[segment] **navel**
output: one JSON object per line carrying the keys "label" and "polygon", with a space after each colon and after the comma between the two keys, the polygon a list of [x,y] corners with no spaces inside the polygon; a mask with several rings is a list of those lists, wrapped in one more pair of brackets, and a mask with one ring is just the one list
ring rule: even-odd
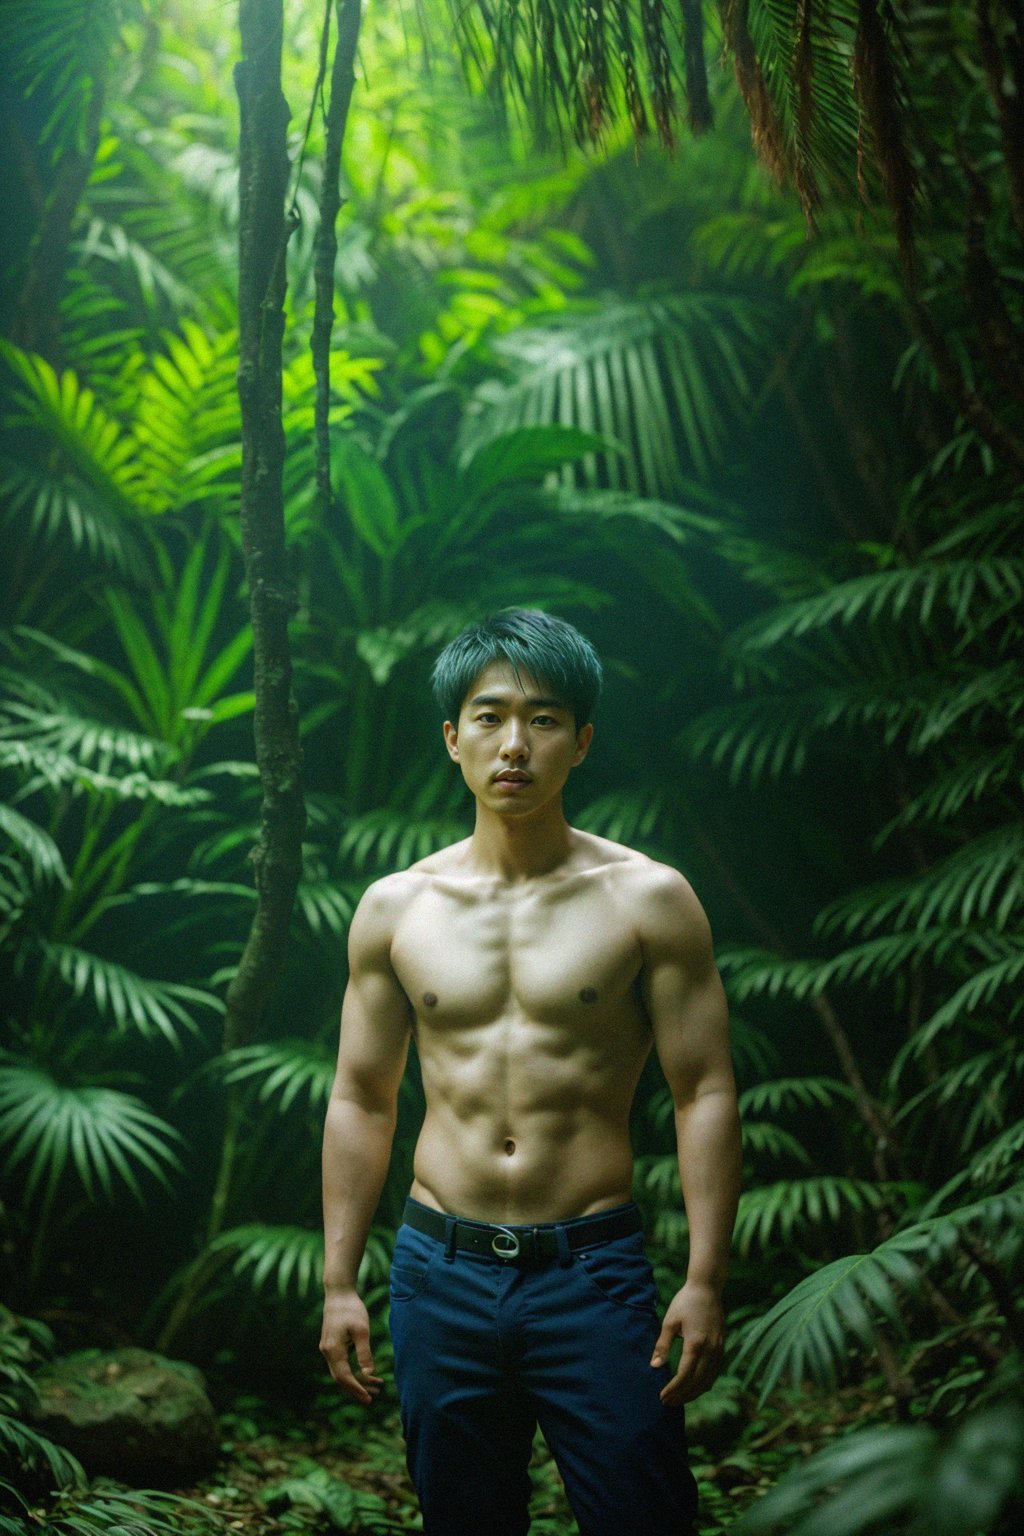
{"label": "navel", "polygon": [[596,989],[592,987],[585,987],[579,990],[578,996],[581,1001],[588,1004],[598,1001],[598,993]]}
{"label": "navel", "polygon": [[511,1156],[515,1153],[516,1147],[516,1143],[511,1137],[507,1137],[504,1142],[504,1148],[506,1155]]}
{"label": "navel", "polygon": [[422,995],[422,1000],[425,1006],[429,1008],[435,1007],[438,1001],[437,995],[432,992],[428,991]]}

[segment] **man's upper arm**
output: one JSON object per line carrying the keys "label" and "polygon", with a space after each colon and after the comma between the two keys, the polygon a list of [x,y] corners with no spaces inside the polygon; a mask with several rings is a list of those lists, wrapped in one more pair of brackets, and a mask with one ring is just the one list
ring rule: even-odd
{"label": "man's upper arm", "polygon": [[657,1054],[677,1108],[704,1093],[720,1091],[736,1092],[730,1049],[727,999],[715,961],[710,926],[703,908],[685,877],[667,866],[658,866],[651,875],[640,904],[640,935],[644,956],[641,974],[642,997],[651,1023]]}
{"label": "man's upper arm", "polygon": [[334,1097],[354,1100],[367,1109],[390,1112],[394,1107],[407,1056],[412,1023],[412,1009],[390,963],[390,948],[397,908],[393,876],[366,889],[350,924],[348,944],[349,978],[343,1001],[337,1068],[332,1093]]}

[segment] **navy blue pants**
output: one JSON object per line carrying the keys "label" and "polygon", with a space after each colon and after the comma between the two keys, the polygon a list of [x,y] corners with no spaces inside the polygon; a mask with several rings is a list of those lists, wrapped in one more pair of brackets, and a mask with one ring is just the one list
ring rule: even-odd
{"label": "navy blue pants", "polygon": [[[527,1469],[538,1422],[559,1469],[581,1536],[690,1536],[697,1503],[696,1482],[688,1466],[683,1407],[665,1407],[658,1396],[672,1371],[649,1366],[660,1325],[656,1289],[640,1232],[571,1251],[563,1242],[561,1258],[523,1268],[488,1256],[449,1250],[444,1241],[402,1224],[396,1238],[390,1284],[390,1324],[408,1468],[420,1502],[426,1536],[525,1536],[531,1484]],[[578,1218],[561,1226],[577,1227],[589,1218]]]}

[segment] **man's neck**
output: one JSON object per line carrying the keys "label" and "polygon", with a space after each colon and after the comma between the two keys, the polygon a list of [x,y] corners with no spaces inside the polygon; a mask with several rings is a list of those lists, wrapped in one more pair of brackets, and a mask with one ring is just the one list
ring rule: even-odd
{"label": "man's neck", "polygon": [[512,884],[549,874],[569,859],[571,852],[572,829],[566,821],[560,800],[528,817],[516,818],[500,816],[478,805],[474,831],[467,850],[466,865],[476,873],[489,875]]}

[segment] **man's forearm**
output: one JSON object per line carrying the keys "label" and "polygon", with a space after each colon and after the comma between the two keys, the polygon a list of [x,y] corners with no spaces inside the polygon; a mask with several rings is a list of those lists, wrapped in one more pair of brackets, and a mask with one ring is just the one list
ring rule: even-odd
{"label": "man's forearm", "polygon": [[689,1259],[687,1280],[721,1289],[725,1283],[740,1187],[742,1153],[740,1124],[733,1092],[716,1090],[700,1094],[676,1110],[675,1120],[681,1184],[689,1229]]}
{"label": "man's forearm", "polygon": [[367,1109],[352,1099],[332,1097],[327,1111],[323,1145],[322,1172],[324,1228],[324,1291],[354,1288],[371,1223],[385,1183],[395,1127],[396,1113]]}

